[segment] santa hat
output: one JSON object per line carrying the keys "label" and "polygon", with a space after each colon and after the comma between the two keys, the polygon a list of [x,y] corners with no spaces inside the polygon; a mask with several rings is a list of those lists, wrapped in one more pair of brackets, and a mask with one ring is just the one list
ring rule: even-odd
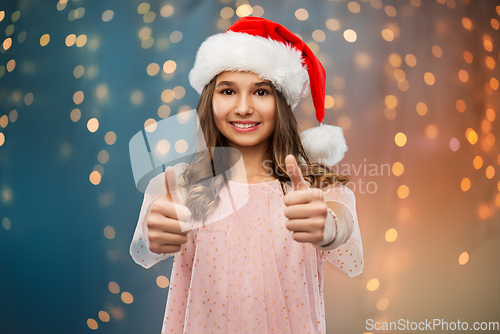
{"label": "santa hat", "polygon": [[213,35],[207,38],[200,47],[197,53],[194,66],[190,72],[189,79],[191,85],[200,95],[205,86],[216,76],[225,71],[242,71],[253,72],[263,79],[268,80],[280,91],[292,109],[297,105],[300,98],[304,96],[309,86],[319,126],[303,131],[300,135],[303,146],[309,159],[314,162],[321,162],[331,166],[337,163],[342,159],[347,148],[341,127],[322,124],[325,114],[326,74],[324,67],[311,50],[300,38],[283,26],[275,22],[259,17],[243,17],[236,21],[226,32]]}

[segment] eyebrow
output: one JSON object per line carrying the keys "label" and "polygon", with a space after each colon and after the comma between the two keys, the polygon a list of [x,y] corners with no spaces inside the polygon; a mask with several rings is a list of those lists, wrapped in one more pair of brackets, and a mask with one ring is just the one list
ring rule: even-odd
{"label": "eyebrow", "polygon": [[[226,85],[225,86],[231,87],[236,85],[235,82],[231,81],[220,81],[216,86],[216,88],[220,86]],[[266,86],[271,87],[271,84],[268,82],[262,81],[264,82],[258,82],[254,84],[254,86],[259,87]]]}

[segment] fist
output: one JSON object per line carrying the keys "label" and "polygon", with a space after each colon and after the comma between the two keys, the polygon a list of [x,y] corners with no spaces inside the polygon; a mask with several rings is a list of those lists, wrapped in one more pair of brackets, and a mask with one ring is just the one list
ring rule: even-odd
{"label": "fist", "polygon": [[285,210],[285,215],[288,219],[286,223],[287,229],[293,232],[293,239],[298,242],[308,242],[314,244],[319,244],[323,241],[325,224],[328,212],[328,208],[324,199],[323,190],[316,188],[310,188],[304,179],[299,168],[294,155],[288,155],[285,159],[286,169],[291,181],[293,187],[291,192],[287,193],[284,198]]}
{"label": "fist", "polygon": [[167,167],[165,174],[165,183],[167,194],[152,202],[148,209],[143,225],[143,231],[147,241],[150,251],[159,254],[174,253],[182,249],[182,245],[188,241],[189,226],[188,222],[192,214],[187,207],[183,205],[182,197],[178,188],[175,172],[172,167]]}

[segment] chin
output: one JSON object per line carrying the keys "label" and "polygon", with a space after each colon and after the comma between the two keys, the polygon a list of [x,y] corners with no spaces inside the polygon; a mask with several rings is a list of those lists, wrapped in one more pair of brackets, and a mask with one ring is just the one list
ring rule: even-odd
{"label": "chin", "polygon": [[242,147],[252,147],[258,145],[258,143],[251,142],[245,141],[246,142],[235,141],[231,141],[235,144],[234,145]]}

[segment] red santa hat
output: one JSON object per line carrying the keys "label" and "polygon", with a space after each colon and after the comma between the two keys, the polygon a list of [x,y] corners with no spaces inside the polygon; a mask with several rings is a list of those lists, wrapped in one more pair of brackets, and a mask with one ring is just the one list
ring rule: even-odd
{"label": "red santa hat", "polygon": [[194,65],[189,75],[190,84],[200,94],[205,86],[216,76],[225,71],[238,71],[253,72],[263,79],[268,80],[280,91],[292,109],[297,105],[301,97],[305,95],[309,86],[319,126],[303,131],[300,135],[302,143],[309,159],[314,162],[322,162],[331,166],[337,163],[342,159],[347,148],[341,128],[321,123],[325,115],[326,72],[321,63],[308,46],[297,36],[285,27],[275,22],[259,17],[243,17],[236,21],[226,32],[213,35],[207,38],[200,47],[197,53]]}

